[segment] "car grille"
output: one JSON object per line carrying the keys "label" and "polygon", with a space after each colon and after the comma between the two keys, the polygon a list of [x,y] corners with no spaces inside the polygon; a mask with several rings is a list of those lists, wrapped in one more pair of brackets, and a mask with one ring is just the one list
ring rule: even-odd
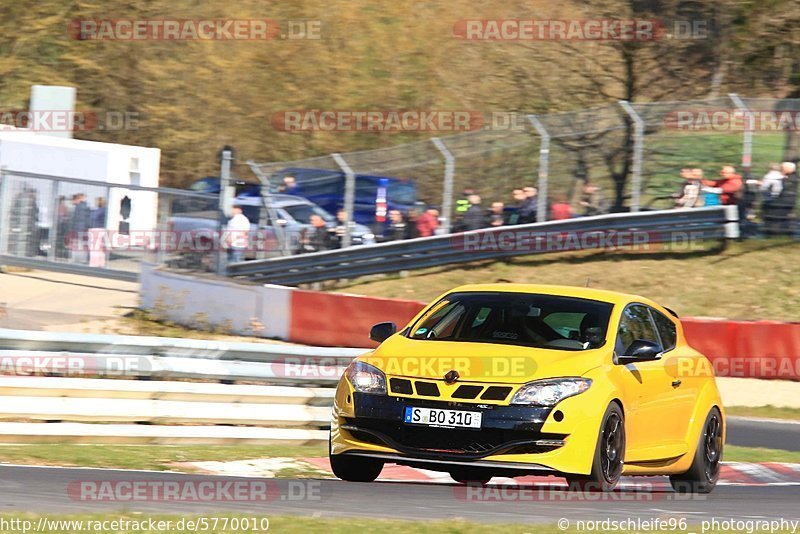
{"label": "car grille", "polygon": [[[452,398],[469,400],[474,399],[478,399],[490,401],[504,401],[512,390],[511,386],[488,386],[473,384],[462,384],[452,393]],[[412,384],[417,394],[421,396],[434,397],[441,397],[440,391],[437,383],[423,380],[414,380],[392,377],[390,380],[390,392],[402,395],[413,395]]]}
{"label": "car grille", "polygon": [[533,441],[545,439],[557,440],[564,439],[564,435],[528,431],[493,429],[487,428],[478,430],[453,428],[449,429],[411,426],[399,422],[365,418],[356,420],[349,420],[346,428],[357,440],[380,445],[385,445],[409,452],[417,451],[457,455],[475,455],[479,457],[494,454],[540,453],[555,449],[557,445],[535,445]]}

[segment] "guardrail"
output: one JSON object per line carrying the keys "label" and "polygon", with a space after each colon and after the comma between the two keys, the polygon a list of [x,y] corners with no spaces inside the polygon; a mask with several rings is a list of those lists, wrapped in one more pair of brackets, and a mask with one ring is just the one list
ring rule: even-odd
{"label": "guardrail", "polygon": [[349,361],[364,349],[344,349],[261,343],[240,343],[156,337],[76,334],[2,329],[0,337],[0,440],[16,442],[56,441],[138,443],[318,442],[326,440],[335,385]]}
{"label": "guardrail", "polygon": [[[679,241],[732,238],[738,236],[738,214],[736,206],[720,206],[707,208],[612,214],[514,226],[504,226],[456,234],[415,239],[286,257],[237,263],[228,266],[230,275],[273,284],[293,285],[385,273],[541,253],[570,250],[570,242],[557,237],[572,233],[581,249],[601,248],[610,243],[626,246],[613,240],[623,232],[630,232],[641,238],[640,245]],[[636,245],[635,241],[626,245]]]}

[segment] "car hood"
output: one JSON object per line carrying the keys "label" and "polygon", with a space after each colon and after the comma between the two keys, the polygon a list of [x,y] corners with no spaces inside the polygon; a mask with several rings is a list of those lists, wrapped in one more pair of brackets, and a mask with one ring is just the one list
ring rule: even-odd
{"label": "car hood", "polygon": [[447,372],[456,369],[462,382],[473,381],[516,384],[538,379],[575,376],[581,376],[602,364],[605,353],[603,348],[581,351],[545,349],[490,343],[456,342],[432,340],[413,340],[400,335],[394,335],[372,352],[362,357],[363,361],[377,367],[390,376],[402,376],[416,378],[442,379]]}

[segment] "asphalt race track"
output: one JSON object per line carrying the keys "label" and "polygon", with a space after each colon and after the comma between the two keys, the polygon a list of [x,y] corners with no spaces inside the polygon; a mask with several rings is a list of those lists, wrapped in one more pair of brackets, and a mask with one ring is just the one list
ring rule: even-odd
{"label": "asphalt race track", "polygon": [[751,418],[728,417],[727,444],[754,447],[761,447],[794,451],[800,451],[800,421],[792,422],[793,421],[780,422]]}
{"label": "asphalt race track", "polygon": [[[743,520],[754,517],[798,519],[797,503],[800,499],[800,486],[720,486],[709,496],[681,497],[669,489],[646,491],[617,491],[601,501],[594,496],[582,497],[548,485],[530,486],[528,490],[503,488],[502,499],[494,498],[482,501],[466,497],[467,488],[453,484],[428,484],[395,482],[351,483],[337,480],[289,479],[263,480],[278,490],[273,500],[254,502],[167,502],[160,500],[115,502],[83,501],[68,489],[81,481],[108,481],[112,483],[142,481],[158,484],[167,481],[195,484],[202,482],[228,482],[262,480],[168,473],[86,469],[3,466],[0,470],[0,512],[20,511],[49,514],[68,513],[95,513],[119,511],[155,513],[188,513],[208,516],[213,511],[238,511],[265,515],[298,514],[308,516],[311,509],[317,517],[358,516],[416,519],[444,519],[456,517],[480,522],[525,522],[552,523],[564,518],[574,521],[579,519],[686,518],[689,523],[712,517]],[[302,495],[301,486],[307,492],[305,497],[289,497]]]}
{"label": "asphalt race track", "polygon": [[[446,483],[379,481],[369,484],[327,479],[268,479],[229,477],[141,471],[37,467],[0,465],[0,512],[27,512],[48,514],[109,512],[186,513],[208,516],[213,511],[245,512],[264,515],[290,514],[338,517],[354,516],[415,519],[437,519],[460,518],[471,521],[553,523],[560,519],[577,520],[684,518],[691,524],[709,518],[746,520],[755,518],[797,520],[800,483],[752,484],[720,484],[710,496],[682,496],[672,492],[665,477],[637,478],[637,487],[626,485],[611,494],[582,494],[567,492],[559,479],[553,478],[553,484],[491,485],[485,488],[472,488]],[[199,502],[161,498],[109,499],[82,498],[76,488],[85,482],[117,488],[124,484],[147,484],[159,487],[170,483],[196,487],[203,483],[219,486],[227,484],[260,484],[269,488],[266,498],[222,498]],[[735,418],[729,420],[728,443],[798,450],[800,424],[766,422],[759,420]]]}

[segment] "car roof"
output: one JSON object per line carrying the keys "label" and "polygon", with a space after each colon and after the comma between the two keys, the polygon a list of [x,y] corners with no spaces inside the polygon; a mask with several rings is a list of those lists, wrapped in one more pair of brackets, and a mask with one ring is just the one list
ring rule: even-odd
{"label": "car roof", "polygon": [[[272,201],[274,206],[279,207],[296,204],[315,205],[312,201],[300,196],[279,194],[272,194]],[[234,203],[246,206],[262,206],[263,204],[261,197],[246,195],[244,196],[238,196],[234,199]]]}
{"label": "car roof", "polygon": [[642,296],[607,290],[574,286],[537,284],[503,283],[493,283],[489,284],[476,284],[464,285],[454,288],[448,293],[463,292],[507,292],[539,294],[589,299],[616,304],[626,304],[630,302],[639,302],[660,308],[656,303]]}

